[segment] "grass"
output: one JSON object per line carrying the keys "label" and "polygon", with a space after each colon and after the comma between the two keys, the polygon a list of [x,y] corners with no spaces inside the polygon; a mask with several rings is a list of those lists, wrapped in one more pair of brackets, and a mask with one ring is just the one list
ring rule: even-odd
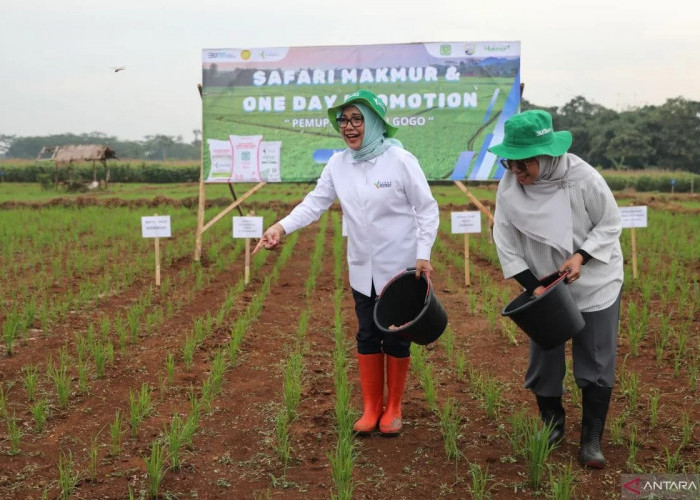
{"label": "grass", "polygon": [[74,490],[78,483],[80,475],[74,468],[72,453],[70,450],[66,455],[62,450],[58,460],[58,468],[59,478],[58,482],[60,491],[60,498],[70,498]]}
{"label": "grass", "polygon": [[111,441],[111,446],[110,451],[112,455],[117,455],[121,451],[122,427],[122,418],[121,413],[119,409],[117,409],[115,415],[114,421],[110,424],[109,429]]}
{"label": "grass", "polygon": [[23,379],[23,384],[27,392],[28,401],[33,402],[35,398],[39,374],[37,365],[26,365],[22,367]]}
{"label": "grass", "polygon": [[29,408],[34,418],[37,432],[41,433],[48,418],[49,405],[47,401],[43,399],[40,399]]}
{"label": "grass", "polygon": [[21,429],[14,414],[10,417],[6,417],[6,421],[7,433],[10,440],[10,446],[9,455],[15,455],[19,454],[19,450],[20,440],[23,434]]}
{"label": "grass", "polygon": [[171,420],[170,426],[164,430],[164,437],[172,469],[178,469],[181,467],[180,450],[183,444],[183,422],[179,415],[175,413]]}
{"label": "grass", "polygon": [[457,460],[461,454],[459,450],[457,441],[461,422],[461,418],[459,414],[459,404],[453,398],[449,398],[439,413],[445,451],[448,460],[453,459]]}
{"label": "grass", "polygon": [[129,397],[130,407],[130,425],[132,437],[136,437],[142,421],[151,411],[152,407],[151,402],[151,390],[147,383],[143,383],[140,391],[130,391]]}
{"label": "grass", "polygon": [[557,466],[549,465],[549,472],[550,498],[557,500],[568,500],[575,497],[576,482],[578,473],[574,471],[573,464],[570,462],[567,464]]}
{"label": "grass", "polygon": [[145,463],[148,487],[148,493],[150,498],[157,498],[159,493],[161,484],[167,471],[164,463],[165,451],[159,439],[155,439],[152,444],[150,456],[144,459]]}
{"label": "grass", "polygon": [[488,473],[488,466],[483,470],[480,465],[476,463],[469,463],[469,472],[471,480],[471,485],[470,490],[473,500],[480,500],[490,498],[490,491],[495,485],[488,486],[488,484],[491,479]]}

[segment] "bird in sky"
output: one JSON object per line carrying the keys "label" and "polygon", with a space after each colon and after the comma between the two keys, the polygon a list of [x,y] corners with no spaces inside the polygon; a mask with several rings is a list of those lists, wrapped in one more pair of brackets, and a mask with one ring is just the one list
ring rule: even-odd
{"label": "bird in sky", "polygon": [[113,69],[115,73],[121,71],[125,70],[127,68],[124,66],[119,66],[117,67],[111,67],[111,69]]}

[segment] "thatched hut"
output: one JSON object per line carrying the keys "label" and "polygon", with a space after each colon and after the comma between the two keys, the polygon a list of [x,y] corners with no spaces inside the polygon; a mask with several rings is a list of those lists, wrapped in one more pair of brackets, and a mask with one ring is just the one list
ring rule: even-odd
{"label": "thatched hut", "polygon": [[[42,148],[37,158],[38,160],[45,159],[49,159],[54,162],[56,167],[55,174],[55,183],[58,184],[58,172],[61,165],[69,166],[74,162],[92,162],[93,168],[93,183],[97,186],[96,162],[100,162],[105,168],[105,176],[104,181],[106,186],[109,181],[109,168],[106,160],[117,158],[115,151],[108,147],[103,145],[62,145],[64,146],[46,147]],[[50,158],[45,158],[50,154]]]}

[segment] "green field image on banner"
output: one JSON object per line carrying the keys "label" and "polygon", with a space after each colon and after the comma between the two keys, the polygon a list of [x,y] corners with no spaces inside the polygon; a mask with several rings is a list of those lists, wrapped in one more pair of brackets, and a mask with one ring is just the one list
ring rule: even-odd
{"label": "green field image on banner", "polygon": [[400,129],[396,137],[419,160],[428,180],[487,180],[500,178],[502,170],[495,156],[485,151],[490,145],[502,141],[504,121],[518,111],[520,95],[520,47],[518,42],[450,42],[388,45],[235,49],[207,49],[203,51],[203,166],[205,182],[306,182],[316,180],[332,153],[345,149],[345,142],[329,123],[327,109],[343,101],[347,95],[361,88],[371,90],[387,103],[387,119]]}

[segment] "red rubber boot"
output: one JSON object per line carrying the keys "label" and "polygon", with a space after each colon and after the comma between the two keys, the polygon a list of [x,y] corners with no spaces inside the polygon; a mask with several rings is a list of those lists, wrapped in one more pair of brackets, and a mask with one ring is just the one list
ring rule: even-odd
{"label": "red rubber boot", "polygon": [[406,377],[410,363],[410,357],[398,358],[387,355],[387,380],[388,392],[386,408],[380,420],[379,425],[380,433],[384,436],[390,437],[399,435],[402,430],[402,419],[401,406]]}
{"label": "red rubber boot", "polygon": [[368,435],[375,431],[383,409],[384,365],[384,353],[379,353],[375,354],[357,354],[364,405],[363,416],[354,423],[353,430],[360,435]]}

